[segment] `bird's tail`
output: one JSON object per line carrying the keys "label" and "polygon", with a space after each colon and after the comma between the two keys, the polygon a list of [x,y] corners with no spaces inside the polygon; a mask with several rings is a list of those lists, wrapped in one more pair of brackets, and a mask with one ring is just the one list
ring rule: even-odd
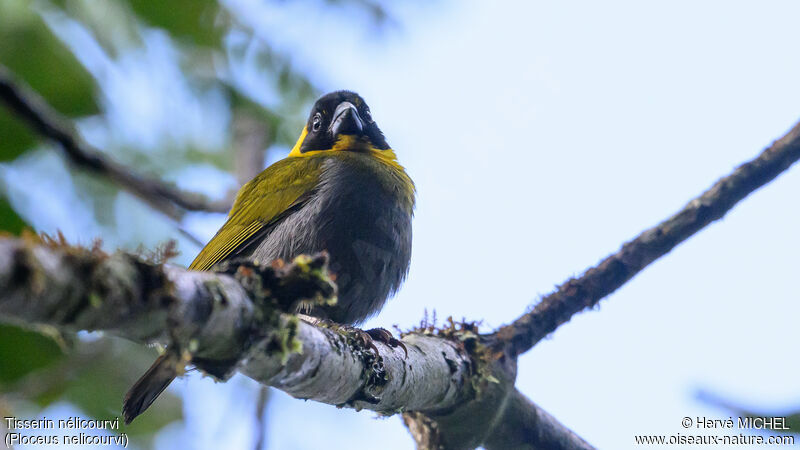
{"label": "bird's tail", "polygon": [[145,411],[166,388],[179,373],[182,373],[182,362],[180,356],[168,349],[165,353],[158,357],[152,365],[147,371],[131,388],[127,393],[123,401],[122,413],[126,424],[130,424],[136,417]]}

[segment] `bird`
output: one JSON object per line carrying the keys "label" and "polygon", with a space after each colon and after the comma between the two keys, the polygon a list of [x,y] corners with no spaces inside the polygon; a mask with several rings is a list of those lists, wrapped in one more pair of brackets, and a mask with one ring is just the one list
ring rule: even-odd
{"label": "bird", "polygon": [[[340,90],[323,95],[315,102],[297,141],[287,157],[272,164],[240,189],[225,223],[191,263],[189,270],[213,270],[218,263],[236,258],[265,262],[280,260],[288,261],[299,255],[326,251],[329,256],[329,269],[339,289],[335,305],[315,305],[302,312],[311,316],[347,325],[357,325],[378,312],[406,279],[410,263],[412,240],[412,220],[417,189],[373,118],[369,107],[361,96],[352,91]],[[123,414],[127,424],[143,412],[182,370],[186,362],[180,355],[167,349],[127,393],[123,403]],[[379,328],[376,336],[385,339],[386,331]]]}

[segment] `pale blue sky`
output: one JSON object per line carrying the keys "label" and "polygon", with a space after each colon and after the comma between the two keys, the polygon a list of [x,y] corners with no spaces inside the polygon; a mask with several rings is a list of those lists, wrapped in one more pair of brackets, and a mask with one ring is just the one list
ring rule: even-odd
{"label": "pale blue sky", "polygon": [[[428,308],[443,317],[483,319],[487,330],[516,318],[535,298],[614,251],[625,241],[662,219],[784,133],[800,116],[799,3],[792,1],[691,1],[519,2],[444,1],[435,5],[395,6],[401,26],[376,37],[335,17],[308,10],[308,3],[258,8],[258,0],[227,0],[234,9],[241,8],[259,31],[295,56],[295,62],[325,89],[353,89],[362,94],[418,189],[412,265],[406,286],[368,326],[413,326]],[[799,168],[794,168],[631,281],[594,311],[582,313],[520,359],[518,388],[599,449],[634,448],[634,434],[689,434],[679,423],[684,416],[725,418],[730,414],[694,401],[694,390],[705,387],[744,405],[771,411],[800,406],[798,349],[800,305],[795,281],[800,264]],[[412,443],[398,417],[374,421],[374,414],[295,400],[276,392],[269,407],[268,441],[273,449],[351,448],[369,445],[389,450],[410,448]],[[250,446],[253,392],[241,377],[220,385],[194,375],[174,388],[192,392],[186,408],[192,432],[176,427],[159,439],[166,449],[177,442],[198,448]],[[207,239],[220,224],[222,217],[193,214],[186,226]],[[192,187],[213,177],[197,167],[173,178]],[[203,187],[214,192],[232,181],[222,176]],[[142,81],[140,92],[177,89]],[[133,200],[115,211],[134,221]],[[190,126],[203,128],[208,119],[195,115]],[[190,259],[197,250],[183,242],[184,257]]]}

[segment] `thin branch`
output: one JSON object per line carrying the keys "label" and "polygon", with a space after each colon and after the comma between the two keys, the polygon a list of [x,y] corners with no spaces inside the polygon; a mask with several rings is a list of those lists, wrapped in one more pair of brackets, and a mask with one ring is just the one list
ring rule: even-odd
{"label": "thin branch", "polygon": [[691,201],[676,214],[624,244],[620,250],[586,271],[582,276],[568,280],[553,293],[546,296],[529,312],[516,319],[512,324],[502,327],[495,332],[495,337],[509,347],[508,352],[512,355],[522,354],[582,310],[593,306],[620,287],[651,263],[712,222],[721,218],[740,201],[781,174],[800,158],[800,122],[789,132],[766,149],[756,158],[740,166],[701,195]]}
{"label": "thin branch", "polygon": [[39,95],[20,80],[16,79],[8,69],[0,64],[0,97],[17,116],[25,121],[39,134],[58,143],[71,162],[77,166],[92,172],[105,176],[142,199],[156,209],[173,218],[179,218],[183,209],[195,211],[227,212],[230,206],[227,202],[214,202],[199,194],[186,192],[155,178],[138,174],[108,158],[99,151],[82,141],[74,131],[69,121],[56,111]]}
{"label": "thin branch", "polygon": [[254,450],[263,450],[265,447],[267,435],[267,406],[270,396],[269,387],[261,385],[259,389],[259,392],[256,404],[256,437],[254,446]]}

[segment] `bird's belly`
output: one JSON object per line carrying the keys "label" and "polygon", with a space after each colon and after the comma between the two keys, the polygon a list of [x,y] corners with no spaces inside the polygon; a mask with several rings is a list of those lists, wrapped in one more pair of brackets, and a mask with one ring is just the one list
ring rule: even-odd
{"label": "bird's belly", "polygon": [[252,257],[262,260],[271,260],[279,258],[290,260],[301,254],[311,254],[325,250],[330,254],[330,270],[334,275],[339,290],[337,304],[330,307],[319,307],[309,313],[343,323],[358,323],[380,310],[387,298],[395,292],[405,277],[409,264],[411,249],[411,217],[389,195],[379,190],[339,189],[334,193],[322,192],[310,200],[301,208],[278,223],[252,253]]}

